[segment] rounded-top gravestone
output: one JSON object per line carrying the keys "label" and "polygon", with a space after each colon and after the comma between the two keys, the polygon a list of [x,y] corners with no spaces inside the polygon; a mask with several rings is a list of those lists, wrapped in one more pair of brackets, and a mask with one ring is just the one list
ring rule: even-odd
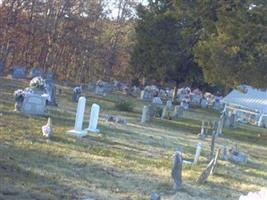
{"label": "rounded-top gravestone", "polygon": [[12,69],[12,78],[26,78],[26,68],[21,66],[13,66]]}
{"label": "rounded-top gravestone", "polygon": [[32,70],[31,68],[30,75],[28,75],[32,78],[40,76],[43,77],[44,75],[44,73],[42,69],[40,68],[33,68]]}

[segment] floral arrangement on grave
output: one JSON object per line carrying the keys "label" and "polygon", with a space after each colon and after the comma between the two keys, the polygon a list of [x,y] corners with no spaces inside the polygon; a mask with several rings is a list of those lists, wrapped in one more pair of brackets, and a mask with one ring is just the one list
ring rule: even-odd
{"label": "floral arrangement on grave", "polygon": [[46,89],[46,85],[45,80],[41,77],[40,76],[33,78],[30,82],[30,88],[40,90],[42,91]]}
{"label": "floral arrangement on grave", "polygon": [[77,86],[79,87],[75,87],[73,90],[74,93],[77,94],[81,94],[82,89],[80,88],[82,87]]}
{"label": "floral arrangement on grave", "polygon": [[15,111],[20,111],[20,110],[22,106],[23,101],[25,96],[25,94],[24,90],[20,89],[19,89],[15,91],[13,95],[14,95],[15,103]]}

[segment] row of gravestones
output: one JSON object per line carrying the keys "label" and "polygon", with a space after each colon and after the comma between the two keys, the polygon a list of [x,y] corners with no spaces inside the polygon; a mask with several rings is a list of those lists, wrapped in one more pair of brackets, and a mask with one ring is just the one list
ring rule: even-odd
{"label": "row of gravestones", "polygon": [[153,117],[159,117],[162,119],[176,119],[181,118],[183,117],[184,109],[183,107],[178,105],[176,106],[172,106],[168,100],[166,104],[167,105],[151,104],[143,107],[141,118],[141,123],[145,123],[150,121]]}
{"label": "row of gravestones", "polygon": [[[29,78],[33,78],[38,76],[45,77],[48,79],[53,79],[55,78],[55,74],[53,72],[49,72],[46,74],[45,74],[43,69],[39,68],[34,68],[30,70],[29,74],[27,74],[27,70],[26,67],[20,66],[13,66],[11,70],[12,79],[13,78],[22,78],[20,79]],[[5,67],[1,62],[0,65],[0,75],[4,75]]]}

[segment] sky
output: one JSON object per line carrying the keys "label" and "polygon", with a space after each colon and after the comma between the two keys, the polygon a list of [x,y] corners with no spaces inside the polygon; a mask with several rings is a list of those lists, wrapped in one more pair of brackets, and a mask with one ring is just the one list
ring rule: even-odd
{"label": "sky", "polygon": [[[116,8],[116,2],[117,4],[119,0],[109,0],[109,8],[111,11],[111,16],[112,18],[116,18],[118,14],[118,8]],[[147,0],[136,0],[137,3],[143,3],[141,4],[145,5],[147,4]]]}

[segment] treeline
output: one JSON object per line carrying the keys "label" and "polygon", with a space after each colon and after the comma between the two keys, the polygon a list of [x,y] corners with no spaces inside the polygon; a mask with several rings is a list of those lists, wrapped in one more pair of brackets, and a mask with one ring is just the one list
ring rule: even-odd
{"label": "treeline", "polygon": [[110,5],[108,0],[3,0],[0,4],[0,62],[6,66],[6,72],[14,65],[24,66],[29,70],[36,67],[42,68],[45,71],[52,71],[56,73],[60,79],[78,82],[84,82],[101,78],[109,79],[112,75],[119,78],[127,76],[128,53],[129,45],[131,44],[128,32],[132,32],[132,25],[131,16],[133,15],[132,8],[135,4],[135,1],[121,0],[114,2],[117,12],[113,19],[107,7]]}
{"label": "treeline", "polygon": [[177,88],[180,83],[200,85],[201,84],[220,84],[229,88],[243,84],[248,84],[260,88],[267,87],[267,0],[229,0],[225,1],[213,0],[146,0],[146,5],[137,4],[143,0],[4,0],[0,4],[0,62],[7,66],[6,72],[14,65],[26,66],[28,70],[39,66],[46,71],[54,71],[60,79],[82,83],[101,78],[107,80],[114,78],[122,80],[141,80],[156,81],[160,83],[175,82]]}
{"label": "treeline", "polygon": [[138,6],[137,11],[137,20],[135,28],[136,36],[136,40],[130,61],[133,71],[140,76],[163,81],[176,81],[176,87],[183,83],[200,85],[203,81],[202,77],[210,84],[219,84],[230,88],[235,87],[241,84],[246,84],[261,88],[267,88],[267,12],[267,0],[229,0],[225,1],[213,0],[147,0],[148,6]]}

